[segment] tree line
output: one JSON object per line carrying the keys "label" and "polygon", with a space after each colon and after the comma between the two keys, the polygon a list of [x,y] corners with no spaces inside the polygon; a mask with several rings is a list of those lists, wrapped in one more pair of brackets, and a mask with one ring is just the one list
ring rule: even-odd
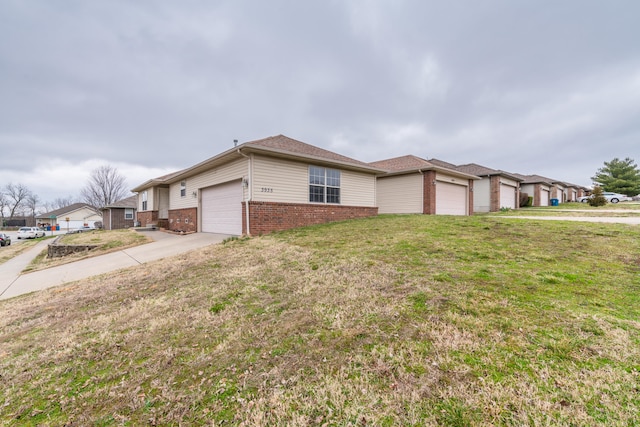
{"label": "tree line", "polygon": [[57,198],[52,201],[42,202],[38,195],[33,192],[25,185],[18,183],[9,183],[0,188],[0,216],[3,224],[8,220],[21,217],[34,217],[39,214],[56,210],[77,203],[85,203],[100,212],[100,209],[124,198],[131,194],[127,187],[125,176],[120,174],[116,168],[106,165],[92,170],[89,178],[78,197]]}

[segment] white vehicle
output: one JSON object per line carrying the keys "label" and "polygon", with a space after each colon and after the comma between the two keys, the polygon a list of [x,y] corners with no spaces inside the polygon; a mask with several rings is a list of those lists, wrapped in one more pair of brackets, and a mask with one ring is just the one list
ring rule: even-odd
{"label": "white vehicle", "polygon": [[45,236],[45,231],[38,227],[22,227],[18,230],[17,237],[19,239],[30,239],[37,238]]}
{"label": "white vehicle", "polygon": [[[603,195],[607,201],[608,202],[613,203],[617,203],[621,201],[627,201],[631,200],[628,196],[621,194],[610,192],[603,192]],[[584,203],[588,202],[588,201],[591,196],[585,196],[580,198],[579,197],[578,201]]]}

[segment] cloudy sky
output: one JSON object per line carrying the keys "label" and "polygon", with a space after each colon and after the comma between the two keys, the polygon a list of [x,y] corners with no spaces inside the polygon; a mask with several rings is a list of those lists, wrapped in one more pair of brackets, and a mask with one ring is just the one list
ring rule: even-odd
{"label": "cloudy sky", "polygon": [[234,138],[242,142],[281,134],[364,161],[373,161],[408,154],[460,164],[472,163],[524,174],[537,174],[586,186],[598,168],[614,157],[640,159],[640,2],[633,0],[521,0],[446,1],[424,0],[281,0],[261,1],[135,0],[0,0],[0,188],[10,182],[24,184],[44,201],[78,195],[93,168],[109,164],[126,176],[130,188],[151,178],[192,165],[232,147]]}

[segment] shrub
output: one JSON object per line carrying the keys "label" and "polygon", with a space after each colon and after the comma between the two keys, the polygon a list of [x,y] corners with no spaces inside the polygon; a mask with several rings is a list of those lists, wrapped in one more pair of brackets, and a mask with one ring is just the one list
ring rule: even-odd
{"label": "shrub", "polygon": [[605,197],[603,195],[603,191],[601,187],[599,186],[595,186],[593,190],[591,195],[588,200],[588,203],[590,206],[597,207],[606,205],[607,201]]}
{"label": "shrub", "polygon": [[519,207],[523,207],[530,206],[529,201],[529,197],[527,193],[525,193],[521,192],[519,198]]}

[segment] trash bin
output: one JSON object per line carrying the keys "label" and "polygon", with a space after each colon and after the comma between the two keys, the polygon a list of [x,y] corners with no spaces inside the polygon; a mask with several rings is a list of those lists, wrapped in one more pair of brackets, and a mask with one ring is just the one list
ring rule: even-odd
{"label": "trash bin", "polygon": [[56,225],[55,227],[55,231],[59,231],[60,229],[60,225]]}
{"label": "trash bin", "polygon": [[551,206],[558,206],[559,204],[559,200],[555,198],[554,198],[552,199],[551,200]]}
{"label": "trash bin", "polygon": [[46,227],[46,231],[51,231],[51,226],[49,225],[47,226]]}

